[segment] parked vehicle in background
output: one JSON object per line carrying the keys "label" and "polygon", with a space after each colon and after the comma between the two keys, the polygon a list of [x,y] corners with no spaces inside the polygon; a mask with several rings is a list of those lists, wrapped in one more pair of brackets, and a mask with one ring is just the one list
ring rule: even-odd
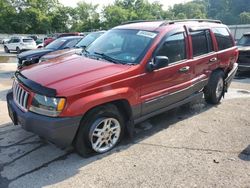
{"label": "parked vehicle in background", "polygon": [[40,57],[50,52],[59,50],[63,49],[67,49],[72,48],[84,37],[80,36],[71,36],[69,37],[64,37],[57,39],[45,47],[45,48],[33,50],[25,52],[22,53],[17,56],[18,60],[18,67],[21,68],[21,67],[30,65],[39,62]]}
{"label": "parked vehicle in background", "polygon": [[44,47],[48,45],[50,43],[58,38],[70,36],[81,36],[80,33],[76,32],[72,32],[74,33],[58,33],[51,35],[53,36],[47,37],[44,39]]}
{"label": "parked vehicle in background", "polygon": [[180,20],[178,21],[149,21],[124,24],[108,31],[92,43],[81,56],[75,55],[63,57],[59,61],[53,60],[27,67],[15,73],[13,88],[7,95],[9,113],[14,124],[21,124],[23,128],[41,136],[62,147],[73,145],[78,153],[83,156],[88,156],[94,152],[101,153],[107,152],[116,146],[122,138],[125,132],[132,134],[134,125],[160,113],[200,98],[204,95],[206,101],[211,104],[219,104],[230,84],[237,70],[238,51],[227,26],[216,20]]}
{"label": "parked vehicle in background", "polygon": [[43,48],[44,47],[43,42],[44,44],[44,40],[40,38],[39,37],[36,41],[37,48]]}
{"label": "parked vehicle in background", "polygon": [[4,44],[4,50],[7,54],[8,53],[11,51],[16,51],[18,54],[22,52],[23,51],[35,49],[37,48],[36,45],[35,41],[31,38],[23,37],[11,37],[11,39],[7,42],[9,43]]}
{"label": "parked vehicle in background", "polygon": [[37,35],[31,35],[27,37],[34,39],[32,40],[37,41],[38,37]]}
{"label": "parked vehicle in background", "polygon": [[4,38],[2,39],[0,39],[0,44],[4,44],[9,43],[7,42],[11,39]]}
{"label": "parked vehicle in background", "polygon": [[245,33],[242,37],[237,44],[238,45],[239,55],[238,61],[239,67],[239,72],[243,72],[250,71],[250,31],[249,33]]}
{"label": "parked vehicle in background", "polygon": [[97,32],[92,32],[87,35],[75,45],[75,47],[71,49],[66,49],[60,50],[53,52],[51,52],[45,55],[40,58],[40,62],[48,60],[53,58],[57,58],[62,56],[69,55],[77,53],[80,53],[83,49],[84,48],[88,47],[90,44],[103,34],[106,32],[104,31],[99,31]]}

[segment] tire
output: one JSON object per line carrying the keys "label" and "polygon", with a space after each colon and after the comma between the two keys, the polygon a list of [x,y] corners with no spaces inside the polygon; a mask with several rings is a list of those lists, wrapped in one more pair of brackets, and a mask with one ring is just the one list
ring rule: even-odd
{"label": "tire", "polygon": [[5,53],[9,53],[10,52],[8,48],[6,47],[8,46],[4,46],[4,49]]}
{"label": "tire", "polygon": [[99,153],[100,154],[109,151],[115,147],[119,143],[123,136],[124,132],[124,120],[117,107],[111,104],[97,107],[88,112],[81,122],[78,132],[75,139],[74,144],[75,149],[80,156],[84,157],[88,157],[95,153]]}
{"label": "tire", "polygon": [[20,54],[21,52],[20,48],[18,47],[16,48],[17,54]]}
{"label": "tire", "polygon": [[205,87],[204,90],[205,101],[210,104],[217,104],[219,103],[221,99],[224,94],[225,83],[224,78],[224,72],[219,70],[212,73],[208,83]]}

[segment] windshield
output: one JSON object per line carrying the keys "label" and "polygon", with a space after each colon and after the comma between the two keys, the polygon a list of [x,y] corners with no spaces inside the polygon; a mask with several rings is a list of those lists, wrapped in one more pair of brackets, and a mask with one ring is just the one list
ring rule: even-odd
{"label": "windshield", "polygon": [[65,45],[63,44],[67,41],[64,39],[60,38],[58,39],[57,39],[49,44],[44,48],[49,49],[58,49],[63,45]]}
{"label": "windshield", "polygon": [[98,56],[100,56],[100,58],[104,58],[107,60],[112,60],[112,62],[131,64],[139,63],[140,59],[144,56],[145,52],[155,37],[156,37],[157,33],[153,32],[137,30],[128,30],[114,29],[107,32],[100,37],[96,40],[88,47],[86,51],[87,51],[89,55]]}
{"label": "windshield", "polygon": [[95,40],[104,33],[100,32],[97,32],[99,33],[91,33],[89,34],[80,41],[76,46],[78,48],[87,47]]}
{"label": "windshield", "polygon": [[250,35],[246,35],[244,36],[239,40],[238,45],[243,46],[250,46]]}

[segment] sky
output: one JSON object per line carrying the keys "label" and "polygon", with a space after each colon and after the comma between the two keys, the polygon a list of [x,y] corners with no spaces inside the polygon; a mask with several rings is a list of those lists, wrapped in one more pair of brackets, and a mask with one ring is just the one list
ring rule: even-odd
{"label": "sky", "polygon": [[[157,0],[159,2],[162,4],[163,4],[163,9],[167,10],[169,6],[173,6],[174,4],[183,3],[190,1],[192,0]],[[115,1],[113,0],[85,0],[85,2],[95,4],[99,4],[100,6],[99,8],[103,6],[105,6],[113,3]],[[66,6],[70,6],[75,7],[77,3],[78,2],[82,0],[60,0],[58,1]],[[149,2],[153,2],[156,1],[156,0],[149,0]]]}

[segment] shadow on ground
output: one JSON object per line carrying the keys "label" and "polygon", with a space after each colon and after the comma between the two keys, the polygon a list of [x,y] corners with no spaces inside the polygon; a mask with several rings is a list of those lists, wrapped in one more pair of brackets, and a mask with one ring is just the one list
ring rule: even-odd
{"label": "shadow on ground", "polygon": [[[54,173],[53,178],[49,178],[45,177],[43,181],[39,181],[36,185],[38,187],[55,184],[71,177],[78,173],[79,169],[85,166],[104,158],[109,155],[125,150],[137,143],[155,134],[164,129],[166,129],[173,125],[179,121],[190,118],[203,112],[209,110],[212,106],[205,103],[203,99],[187,104],[154,117],[136,126],[136,133],[133,139],[124,139],[120,145],[108,153],[100,155],[96,155],[86,159],[80,157],[71,149],[65,151],[55,148],[56,147],[42,141],[36,136],[32,134],[25,137],[21,135],[28,132],[21,132],[18,134],[16,129],[23,131],[20,127],[16,127],[8,129],[8,126],[0,128],[0,153],[4,153],[4,151],[14,147],[29,145],[33,145],[33,147],[20,155],[5,163],[1,163],[0,159],[0,187],[7,187],[12,182],[25,181],[32,173],[32,177],[39,171],[45,172],[41,174],[46,174],[49,169],[52,168]],[[5,134],[10,134],[11,132],[15,133],[18,141],[5,145],[1,145],[1,138],[3,138]],[[7,172],[13,170],[18,171],[24,164],[25,162],[25,168],[30,167],[26,171],[18,173],[10,179],[3,175],[3,171]],[[45,153],[52,155],[48,160],[43,159]],[[33,156],[39,157],[39,155],[35,154],[40,152],[40,158],[35,158]],[[62,164],[64,169],[68,169],[62,173]],[[51,152],[59,153],[57,155],[50,154]],[[40,164],[36,164],[38,161],[44,161]],[[29,140],[34,138],[34,140],[30,141]]]}
{"label": "shadow on ground", "polygon": [[249,147],[247,147],[240,153],[238,157],[242,160],[246,161],[250,161],[250,145],[247,146]]}
{"label": "shadow on ground", "polygon": [[245,79],[249,79],[250,77],[250,72],[237,72],[237,74],[234,79],[236,82],[241,82],[245,83]]}

